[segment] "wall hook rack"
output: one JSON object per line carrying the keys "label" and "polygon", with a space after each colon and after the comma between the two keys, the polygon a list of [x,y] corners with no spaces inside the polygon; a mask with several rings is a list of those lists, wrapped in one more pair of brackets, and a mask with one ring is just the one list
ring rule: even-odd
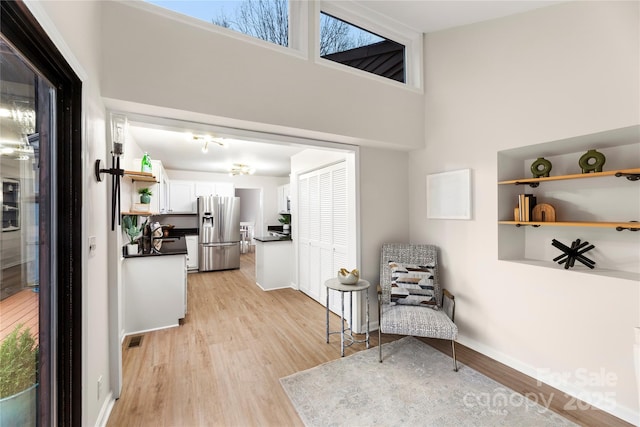
{"label": "wall hook rack", "polygon": [[540,227],[540,225],[538,224],[525,224],[519,223],[514,225],[517,227],[528,226],[530,226],[536,228]]}

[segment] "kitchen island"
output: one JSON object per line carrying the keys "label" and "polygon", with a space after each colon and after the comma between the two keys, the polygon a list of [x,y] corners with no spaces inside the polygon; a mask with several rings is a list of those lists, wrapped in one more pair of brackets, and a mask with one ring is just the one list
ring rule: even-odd
{"label": "kitchen island", "polygon": [[270,290],[291,287],[291,274],[292,264],[291,259],[293,254],[292,249],[292,242],[290,236],[283,237],[275,236],[267,236],[263,237],[255,237],[256,247],[256,284],[264,290]]}
{"label": "kitchen island", "polygon": [[163,245],[162,252],[126,256],[123,265],[124,329],[125,335],[129,335],[139,333],[171,327],[178,326],[180,319],[184,318],[187,310],[187,251],[185,245]]}

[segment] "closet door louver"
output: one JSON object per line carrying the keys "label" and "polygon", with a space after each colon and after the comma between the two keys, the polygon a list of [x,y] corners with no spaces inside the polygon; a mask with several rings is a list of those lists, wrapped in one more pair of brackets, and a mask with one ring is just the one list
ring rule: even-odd
{"label": "closet door louver", "polygon": [[[348,251],[348,212],[346,164],[342,162],[300,176],[298,181],[299,203],[299,273],[300,289],[322,304],[326,304],[326,289],[324,285],[325,280],[335,277],[341,267],[354,268],[347,265]],[[338,293],[331,293],[329,306],[332,311],[340,313],[340,298]],[[348,303],[344,314],[348,316]]]}

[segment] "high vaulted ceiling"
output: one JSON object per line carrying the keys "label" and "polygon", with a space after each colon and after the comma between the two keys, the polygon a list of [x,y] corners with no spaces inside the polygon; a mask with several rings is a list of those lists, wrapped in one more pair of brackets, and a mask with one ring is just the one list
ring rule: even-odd
{"label": "high vaulted ceiling", "polygon": [[[156,123],[146,123],[142,117],[131,122],[130,132],[141,149],[150,153],[154,159],[162,160],[165,167],[169,169],[227,173],[229,166],[235,163],[247,164],[256,168],[256,174],[266,176],[287,176],[289,172],[289,158],[306,147],[289,144],[273,144],[235,135],[233,140],[228,141],[225,148],[211,144],[207,153],[201,151],[203,144],[187,140],[186,133],[207,134],[189,123],[165,125]],[[563,1],[478,1],[374,0],[352,0],[353,5],[368,12],[373,18],[377,15],[396,22],[407,29],[422,33],[428,33],[502,17],[556,4]]]}

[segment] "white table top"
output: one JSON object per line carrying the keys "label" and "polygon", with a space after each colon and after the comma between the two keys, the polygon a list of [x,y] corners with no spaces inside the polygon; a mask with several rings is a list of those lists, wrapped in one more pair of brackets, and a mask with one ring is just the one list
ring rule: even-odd
{"label": "white table top", "polygon": [[336,278],[326,280],[324,284],[328,288],[339,291],[344,292],[360,291],[366,289],[370,287],[370,283],[365,280],[360,280],[355,284],[349,285],[340,283],[337,278]]}

